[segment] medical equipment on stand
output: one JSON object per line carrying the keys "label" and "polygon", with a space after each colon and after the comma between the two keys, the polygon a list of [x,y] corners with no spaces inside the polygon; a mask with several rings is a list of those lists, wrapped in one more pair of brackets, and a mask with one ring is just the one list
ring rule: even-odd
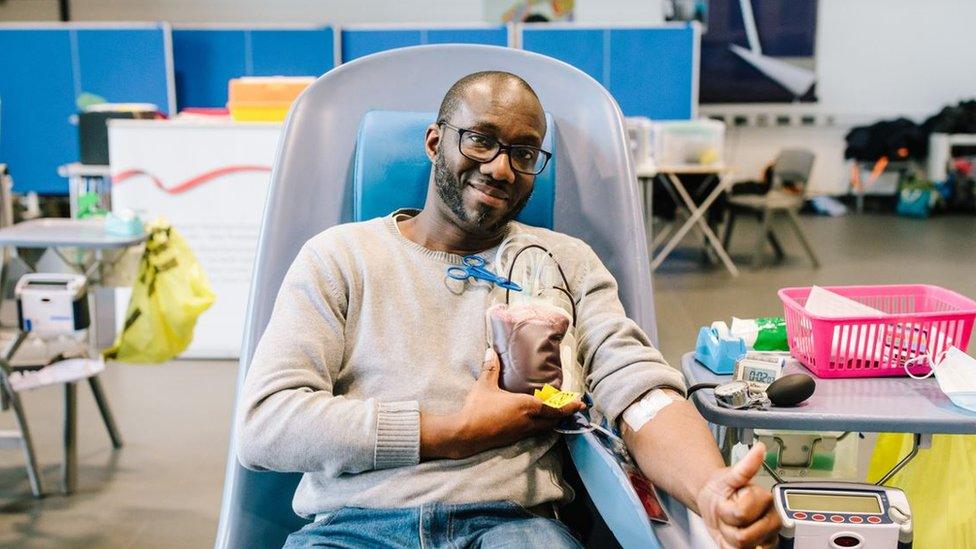
{"label": "medical equipment on stand", "polygon": [[42,336],[49,335],[71,334],[88,327],[90,323],[87,296],[87,281],[84,275],[76,274],[46,273],[29,273],[21,277],[15,287],[20,327],[25,332],[32,332]]}
{"label": "medical equipment on stand", "polygon": [[469,278],[486,281],[508,290],[521,291],[521,287],[513,283],[508,279],[496,275],[486,268],[486,260],[480,256],[474,255],[463,256],[461,266],[452,266],[447,268],[447,276],[450,278],[463,281]]}
{"label": "medical equipment on stand", "polygon": [[[796,477],[826,476],[830,478],[850,478],[857,475],[857,443],[859,436],[848,431],[817,432],[755,429],[754,434],[755,438],[764,443],[767,449],[765,461],[767,466],[777,471],[781,476]],[[748,452],[748,447],[743,444],[739,444],[741,456]],[[837,451],[844,440],[848,441],[841,451]],[[733,448],[733,457],[738,449]],[[843,476],[842,472],[850,473]]]}
{"label": "medical equipment on stand", "polygon": [[790,482],[777,484],[773,488],[774,503],[783,525],[780,534],[780,547],[799,549],[845,548],[904,549],[912,547],[913,538],[911,509],[904,493],[899,489],[869,484],[842,482]]}
{"label": "medical equipment on stand", "polygon": [[713,389],[716,399],[721,406],[732,409],[741,409],[752,408],[767,409],[772,406],[783,407],[791,407],[802,403],[813,395],[816,384],[812,377],[805,374],[791,374],[778,378],[767,387],[738,380],[725,383],[702,383],[690,386],[687,392],[689,398],[695,392],[702,389]]}
{"label": "medical equipment on stand", "polygon": [[744,355],[735,362],[733,376],[734,380],[747,382],[751,385],[756,385],[764,389],[781,377],[786,363],[786,358],[782,356],[751,352]]}

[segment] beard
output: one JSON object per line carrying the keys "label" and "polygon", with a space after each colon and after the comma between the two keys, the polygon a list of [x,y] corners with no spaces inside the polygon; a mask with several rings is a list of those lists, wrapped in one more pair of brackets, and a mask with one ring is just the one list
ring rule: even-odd
{"label": "beard", "polygon": [[435,187],[440,199],[454,215],[460,223],[461,227],[470,231],[489,234],[496,232],[515,219],[524,208],[531,196],[531,192],[525,195],[519,202],[514,205],[497,220],[491,221],[495,210],[486,204],[479,204],[477,212],[472,216],[465,208],[463,197],[463,191],[466,185],[448,167],[442,153],[438,151],[434,163],[434,171]]}

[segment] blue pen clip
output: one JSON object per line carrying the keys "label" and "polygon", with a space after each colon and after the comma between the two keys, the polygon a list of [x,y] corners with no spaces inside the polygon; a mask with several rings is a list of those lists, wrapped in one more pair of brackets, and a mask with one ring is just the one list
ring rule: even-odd
{"label": "blue pen clip", "polygon": [[447,276],[456,280],[465,280],[472,278],[489,282],[497,286],[514,291],[523,291],[520,286],[503,277],[497,276],[486,268],[486,260],[478,255],[470,255],[462,257],[462,266],[452,266],[447,269]]}

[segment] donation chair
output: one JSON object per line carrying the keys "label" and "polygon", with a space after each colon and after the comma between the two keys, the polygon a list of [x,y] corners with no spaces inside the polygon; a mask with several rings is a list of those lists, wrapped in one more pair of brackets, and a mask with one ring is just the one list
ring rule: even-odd
{"label": "donation chair", "polygon": [[737,215],[745,213],[755,215],[760,224],[752,260],[753,267],[758,267],[762,263],[765,240],[769,240],[778,259],[783,259],[783,251],[773,232],[773,224],[778,215],[784,216],[793,230],[814,267],[819,267],[820,263],[800,224],[798,213],[802,207],[805,199],[805,193],[815,158],[814,154],[806,149],[783,149],[778,155],[772,167],[771,182],[768,192],[752,193],[737,193],[734,186],[729,194],[723,245],[728,251]]}
{"label": "donation chair", "polygon": [[[344,64],[322,76],[297,99],[285,123],[274,168],[256,259],[240,362],[239,391],[256,345],[267,324],[282,279],[304,241],[330,226],[385,215],[401,207],[423,206],[431,167],[423,149],[424,129],[434,121],[441,98],[451,84],[464,75],[481,70],[505,70],[522,76],[535,88],[546,110],[549,123],[545,146],[554,152],[553,161],[536,180],[533,196],[518,219],[577,236],[590,244],[617,278],[626,312],[655,340],[656,332],[648,257],[639,200],[622,115],[615,101],[599,83],[575,68],[554,59],[521,50],[479,45],[434,45],[386,51]],[[595,526],[583,541],[592,546],[613,546],[607,527],[623,547],[701,547],[699,519],[673,499],[661,494],[673,520],[667,525],[652,525],[623,473],[591,433],[566,436],[567,447],[583,487],[576,496],[590,507],[581,516]],[[291,503],[300,475],[250,471],[239,465],[232,436],[216,547],[280,547],[288,535],[307,523],[293,513]],[[572,483],[574,471],[565,471]]]}

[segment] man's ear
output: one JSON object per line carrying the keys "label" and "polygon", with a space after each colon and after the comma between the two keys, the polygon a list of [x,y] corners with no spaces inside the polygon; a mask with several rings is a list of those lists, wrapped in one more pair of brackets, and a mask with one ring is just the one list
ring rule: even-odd
{"label": "man's ear", "polygon": [[429,125],[426,131],[425,142],[425,151],[429,159],[433,162],[436,156],[441,136],[439,124],[434,123]]}

